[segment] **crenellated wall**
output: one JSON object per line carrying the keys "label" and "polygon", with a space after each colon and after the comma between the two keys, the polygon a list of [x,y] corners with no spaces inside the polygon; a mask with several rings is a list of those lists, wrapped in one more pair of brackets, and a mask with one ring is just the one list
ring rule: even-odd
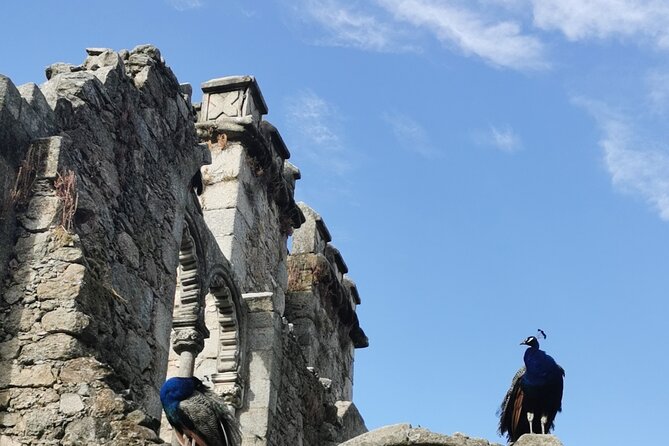
{"label": "crenellated wall", "polygon": [[[127,52],[91,48],[83,65],[55,64],[47,68],[47,81],[39,87],[33,84],[15,88],[9,79],[0,76],[0,177],[3,184],[0,220],[0,444],[10,446],[22,444],[95,444],[138,445],[164,442],[158,434],[161,414],[158,390],[167,375],[199,375],[230,404],[240,422],[244,445],[333,445],[366,431],[363,420],[351,402],[353,349],[368,345],[354,312],[359,298],[340,254],[330,245],[308,250],[302,241],[315,223],[310,208],[295,203],[293,195],[300,171],[286,160],[291,156],[277,129],[262,118],[268,111],[255,78],[245,76],[226,77],[203,83],[203,104],[190,105],[191,88],[178,82],[155,47],[144,45]],[[297,271],[303,256],[314,256],[323,270],[316,276]],[[295,230],[294,255],[288,256],[287,240]],[[171,434],[163,422],[162,438],[169,442]]]}

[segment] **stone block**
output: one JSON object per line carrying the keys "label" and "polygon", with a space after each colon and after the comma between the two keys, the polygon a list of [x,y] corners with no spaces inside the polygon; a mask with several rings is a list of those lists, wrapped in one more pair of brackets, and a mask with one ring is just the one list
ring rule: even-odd
{"label": "stone block", "polygon": [[20,415],[16,413],[4,412],[0,412],[0,426],[7,428],[8,427],[12,427],[14,426],[18,423]]}
{"label": "stone block", "polygon": [[83,402],[81,398],[78,394],[70,393],[65,393],[60,396],[60,400],[59,407],[61,412],[67,415],[72,415],[82,411],[84,408]]}
{"label": "stone block", "polygon": [[125,406],[123,399],[111,390],[109,389],[99,389],[93,397],[93,405],[91,409],[91,415],[99,418],[111,415],[112,414],[119,414],[123,413]]}
{"label": "stone block", "polygon": [[22,363],[33,363],[39,361],[50,359],[65,360],[77,357],[83,355],[83,347],[80,341],[70,335],[62,333],[56,333],[48,335],[36,342],[25,345],[22,349],[19,359]]}
{"label": "stone block", "polygon": [[328,242],[331,242],[331,235],[321,216],[306,204],[299,202],[297,204],[304,216],[305,220],[300,227],[293,231],[292,253],[296,254],[305,253],[323,253]]}
{"label": "stone block", "polygon": [[14,437],[12,437],[4,435],[0,435],[0,446],[22,446],[22,445],[19,441],[14,439]]}
{"label": "stone block", "polygon": [[52,368],[50,364],[39,364],[28,367],[23,367],[16,365],[12,367],[10,376],[9,385],[16,387],[41,387],[54,385],[53,384],[57,381],[52,371]]}
{"label": "stone block", "polygon": [[[54,136],[52,137],[36,139],[32,144],[34,150],[38,150],[43,161],[37,173],[37,179],[55,179],[59,172],[60,158],[60,154],[69,140],[59,136]],[[45,99],[45,106],[48,107],[48,106]]]}
{"label": "stone block", "polygon": [[134,242],[131,236],[125,232],[121,232],[117,237],[117,248],[121,254],[126,263],[131,267],[135,269],[139,268],[140,264],[140,255],[139,250],[137,246]]}
{"label": "stone block", "polygon": [[562,442],[554,435],[530,434],[523,434],[514,444],[514,446],[562,446]]}
{"label": "stone block", "polygon": [[216,148],[211,151],[211,164],[201,169],[205,185],[211,185],[216,183],[234,180],[243,181],[252,177],[247,165],[245,150],[240,143],[232,142],[228,142],[224,149]]}
{"label": "stone block", "polygon": [[220,209],[228,209],[237,207],[237,203],[240,196],[239,190],[240,192],[241,183],[234,179],[218,182],[207,186],[200,198],[202,205],[204,211]]}
{"label": "stone block", "polygon": [[385,426],[358,436],[345,442],[340,444],[340,446],[406,446],[410,445],[421,446],[500,446],[502,445],[493,444],[483,439],[472,438],[459,434],[449,436],[431,432],[423,428],[413,428],[408,424],[397,424],[395,425]]}
{"label": "stone block", "polygon": [[60,397],[56,391],[51,388],[46,387],[32,388],[21,387],[12,389],[11,391],[12,409],[19,410],[30,409],[59,401]]}
{"label": "stone block", "polygon": [[60,332],[75,335],[80,335],[84,333],[91,323],[90,317],[80,311],[59,308],[45,314],[42,318],[41,323],[43,330],[44,330],[50,333]]}
{"label": "stone block", "polygon": [[204,217],[207,224],[212,230],[212,232],[216,239],[220,237],[234,235],[239,238],[243,239],[248,231],[248,226],[241,215],[237,211],[234,207],[230,209],[222,209],[208,210],[204,212]]}
{"label": "stone block", "polygon": [[256,293],[246,293],[242,294],[242,298],[246,301],[250,313],[261,312],[275,312],[274,297],[274,293],[270,292],[258,292]]}
{"label": "stone block", "polygon": [[252,441],[252,445],[264,446],[268,444],[266,439],[268,435],[268,420],[270,413],[269,407],[263,406],[257,406],[255,405],[240,414],[239,418],[241,429],[244,434],[243,444],[246,446],[248,438]]}
{"label": "stone block", "polygon": [[65,435],[63,439],[63,444],[82,445],[91,445],[100,443],[99,439],[107,437],[111,430],[111,425],[107,420],[90,417],[83,417],[85,418],[76,419],[69,423],[65,429]]}
{"label": "stone block", "polygon": [[21,344],[18,338],[14,338],[8,341],[0,343],[0,360],[7,361],[5,360],[10,360],[14,359],[18,357],[21,346]]}
{"label": "stone block", "polygon": [[6,390],[2,391],[0,391],[0,410],[3,410],[7,408],[10,400],[11,399],[10,395],[10,391]]}
{"label": "stone block", "polygon": [[95,359],[87,357],[79,357],[66,362],[63,366],[60,373],[59,378],[64,384],[81,383],[91,383],[97,380],[102,380],[109,376],[110,372],[107,367]]}
{"label": "stone block", "polygon": [[45,282],[40,283],[37,287],[37,296],[39,300],[58,299],[64,300],[75,299],[79,294],[83,281],[86,269],[83,265],[75,264],[70,264],[61,276]]}
{"label": "stone block", "polygon": [[20,215],[19,220],[24,228],[30,231],[45,231],[57,222],[59,217],[60,199],[56,197],[44,196],[34,196],[30,201],[27,209],[24,214]]}

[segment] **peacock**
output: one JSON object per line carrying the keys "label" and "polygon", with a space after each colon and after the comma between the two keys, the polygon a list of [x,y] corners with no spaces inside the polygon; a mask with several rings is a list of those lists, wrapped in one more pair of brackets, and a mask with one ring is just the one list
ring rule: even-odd
{"label": "peacock", "polygon": [[[565,374],[564,369],[556,363],[554,359],[539,348],[539,340],[534,336],[530,336],[520,343],[528,346],[524,354],[524,365],[513,377],[511,386],[505,396],[498,413],[500,417],[499,426],[499,435],[506,434],[509,441],[514,442],[525,433],[538,433],[547,434],[553,429],[555,416],[562,408],[563,382]],[[542,334],[545,339],[545,332],[538,330]]]}
{"label": "peacock", "polygon": [[221,398],[209,389],[197,377],[175,377],[167,380],[160,389],[160,398],[169,423],[173,426],[177,439],[182,446],[237,446],[241,444],[240,435],[235,418]]}

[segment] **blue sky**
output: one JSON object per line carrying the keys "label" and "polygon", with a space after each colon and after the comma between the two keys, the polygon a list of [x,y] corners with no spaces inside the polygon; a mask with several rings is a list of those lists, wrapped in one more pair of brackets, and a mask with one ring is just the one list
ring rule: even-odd
{"label": "blue sky", "polygon": [[405,421],[444,433],[461,432],[497,441],[495,411],[522,360],[521,340],[542,327],[550,337],[542,345],[566,370],[564,412],[557,417],[556,432],[568,446],[654,443],[663,438],[667,415],[669,360],[666,352],[669,279],[669,146],[667,142],[669,110],[669,3],[662,0],[267,0],[65,1],[5,1],[0,36],[0,71],[19,83],[42,80],[45,65],[58,61],[81,63],[85,47],[131,48],[144,42],[157,45],[181,82],[199,83],[218,76],[255,74],[271,111],[266,118],[279,128],[303,174],[296,194],[322,214],[358,285],[363,302],[357,311],[372,345],[356,355],[355,400],[370,428]]}

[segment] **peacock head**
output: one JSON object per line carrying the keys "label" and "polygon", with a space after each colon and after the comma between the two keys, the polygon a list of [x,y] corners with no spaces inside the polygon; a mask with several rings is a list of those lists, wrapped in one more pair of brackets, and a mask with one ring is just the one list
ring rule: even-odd
{"label": "peacock head", "polygon": [[191,396],[197,387],[198,379],[193,377],[175,377],[167,380],[160,389],[160,397],[163,404],[170,402],[181,401]]}
{"label": "peacock head", "polygon": [[539,348],[539,344],[538,339],[534,336],[529,336],[519,344],[522,345],[526,345],[532,348]]}

